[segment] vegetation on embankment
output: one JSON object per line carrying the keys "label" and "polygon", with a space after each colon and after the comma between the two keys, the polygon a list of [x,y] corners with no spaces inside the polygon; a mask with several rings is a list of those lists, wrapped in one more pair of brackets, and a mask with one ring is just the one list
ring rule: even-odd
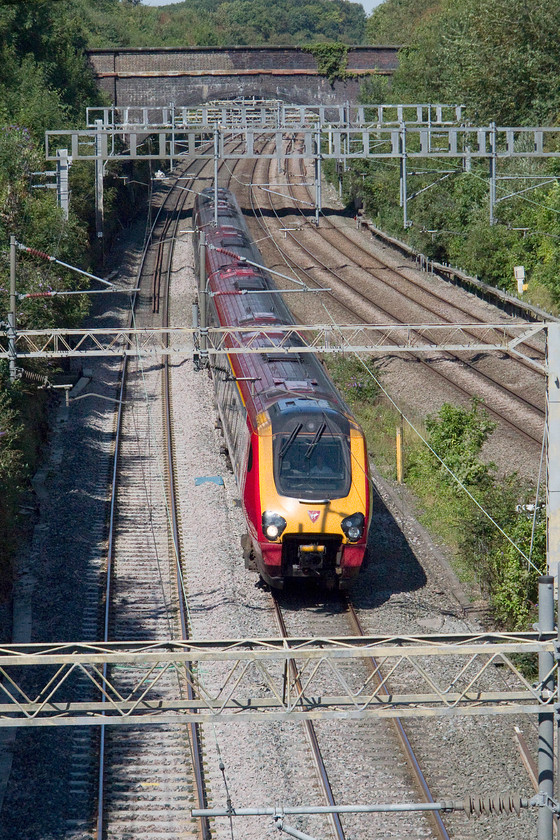
{"label": "vegetation on embankment", "polygon": [[[102,104],[84,54],[88,36],[81,23],[80,4],[71,0],[0,1],[0,321],[5,321],[9,304],[9,241],[12,234],[22,243],[83,269],[102,271],[101,252],[94,229],[92,165],[74,164],[71,168],[71,217],[66,221],[56,203],[52,179],[40,176],[47,167],[43,149],[44,130],[83,126],[86,105]],[[9,591],[10,561],[21,535],[21,507],[30,508],[25,499],[29,479],[36,468],[47,435],[46,410],[48,396],[25,380],[10,383],[6,364],[0,364],[0,599]],[[87,312],[87,296],[76,295],[17,300],[19,328],[77,326]],[[17,293],[79,290],[88,286],[82,277],[60,266],[17,251]],[[109,176],[105,192],[106,240],[127,221],[132,211],[129,190]],[[54,366],[26,364],[26,368],[46,374],[54,373]]]}
{"label": "vegetation on embankment", "polygon": [[[367,33],[370,43],[405,42],[392,83],[377,77],[363,84],[362,102],[464,104],[466,119],[473,125],[523,126],[558,125],[560,116],[560,42],[557,35],[560,24],[560,0],[466,0],[460,4],[450,0],[387,0],[368,18]],[[362,202],[365,211],[379,227],[406,241],[428,257],[455,265],[489,283],[516,293],[513,266],[524,264],[529,285],[527,298],[534,303],[560,312],[560,212],[559,161],[514,159],[499,164],[499,174],[509,179],[497,181],[496,225],[490,225],[488,161],[473,162],[469,172],[462,169],[458,161],[443,159],[409,161],[408,194],[408,216],[412,226],[403,230],[403,212],[399,204],[399,160],[352,162],[343,177],[343,193],[348,202]],[[550,150],[558,149],[558,139],[546,141]]]}
{"label": "vegetation on embankment", "polygon": [[[420,431],[430,448],[421,440],[411,426],[404,424],[404,481],[418,500],[421,520],[434,536],[452,549],[456,572],[467,582],[475,583],[486,598],[499,625],[509,630],[525,629],[534,620],[539,576],[546,569],[546,521],[544,508],[540,505],[534,511],[535,489],[522,484],[515,473],[498,477],[494,465],[485,463],[480,458],[481,448],[496,427],[480,402],[474,399],[468,409],[444,403],[437,415],[427,418]],[[381,473],[391,478],[395,478],[395,430],[402,422],[401,416],[382,396],[378,385],[379,373],[371,361],[366,365],[355,357],[326,357],[325,362],[338,387],[365,431],[369,453]]]}
{"label": "vegetation on embankment", "polygon": [[[84,47],[256,44],[317,44],[328,41],[350,44],[363,42],[365,16],[361,5],[340,0],[312,0],[303,6],[294,0],[192,0],[151,9],[131,0],[0,0],[0,306],[3,320],[7,307],[9,235],[75,265],[94,268],[101,255],[93,231],[93,181],[90,165],[72,165],[71,218],[66,224],[55,206],[51,190],[33,188],[45,166],[41,150],[44,129],[81,126],[85,107],[100,101],[84,57]],[[387,0],[366,23],[370,43],[408,43],[391,89],[383,79],[372,79],[362,93],[363,102],[459,102],[466,105],[469,118],[477,122],[495,120],[504,124],[558,124],[560,100],[558,77],[560,0],[464,0]],[[488,181],[485,166],[473,164],[471,172],[437,172],[450,168],[447,161],[433,163],[432,172],[409,176],[411,228],[405,233],[413,245],[431,257],[454,263],[511,291],[513,264],[526,265],[532,300],[543,305],[560,305],[560,191],[555,182],[498,204],[499,225],[488,225]],[[449,507],[447,536],[473,564],[474,574],[490,591],[499,619],[515,627],[530,613],[534,575],[520,565],[510,543],[502,543],[475,506],[470,512],[436,462],[410,447],[407,458],[407,479],[421,496],[424,486],[426,515],[430,493],[438,486],[438,510]],[[17,539],[17,513],[45,433],[42,411],[44,397],[26,390],[25,383],[9,384],[5,367],[0,372],[0,562],[5,562]],[[359,197],[380,226],[404,237],[398,198],[398,171],[390,162],[377,164],[359,161],[343,177],[346,198]],[[469,476],[472,492],[514,539],[526,546],[528,519],[514,514],[515,503],[527,500],[512,478],[501,487],[489,465]],[[84,317],[86,297],[21,300],[18,321],[25,326],[72,325]],[[74,274],[21,253],[18,257],[18,291],[77,289],[83,283]],[[127,221],[129,190],[117,178],[105,184],[106,234]],[[348,399],[362,402],[356,409],[374,445],[380,409],[372,404],[369,388],[353,371]],[[477,408],[473,416],[440,416],[426,432],[430,441],[458,422],[467,430],[485,421]],[[537,565],[542,561],[542,524],[540,512],[533,556]],[[333,71],[344,72],[342,51],[326,50]],[[558,164],[542,163],[538,172],[555,181]],[[507,183],[508,191],[524,190],[528,183],[520,177]],[[525,175],[518,161],[507,174]],[[149,171],[133,178],[149,184]],[[445,443],[446,454],[455,440]],[[510,586],[500,595],[503,581]]]}
{"label": "vegetation on embankment", "polygon": [[347,71],[347,65],[348,49],[346,45],[341,43],[318,43],[303,48],[312,54],[316,60],[318,73],[326,77],[332,85],[337,80],[345,80],[353,75]]}

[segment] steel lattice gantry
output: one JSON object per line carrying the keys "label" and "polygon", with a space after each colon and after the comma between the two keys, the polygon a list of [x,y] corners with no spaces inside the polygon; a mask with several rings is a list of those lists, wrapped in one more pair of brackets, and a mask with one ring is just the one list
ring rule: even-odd
{"label": "steel lattice gantry", "polygon": [[[246,107],[237,118],[229,109],[224,112],[225,123],[220,122],[220,108],[215,113],[202,109],[191,116],[193,124],[177,121],[174,109],[160,115],[165,124],[119,122],[109,108],[91,129],[47,131],[45,135],[46,159],[62,166],[61,159],[96,161],[96,195],[102,196],[103,166],[108,161],[160,160],[169,162],[172,168],[178,160],[195,157],[214,161],[214,182],[217,190],[218,161],[260,158],[277,159],[280,174],[287,159],[314,160],[315,216],[318,224],[321,207],[321,166],[323,160],[333,160],[345,164],[352,160],[399,160],[400,186],[404,228],[409,225],[407,213],[407,161],[417,159],[443,159],[469,172],[473,161],[484,160],[489,163],[490,223],[495,224],[495,205],[510,196],[497,197],[496,191],[499,178],[498,171],[498,161],[513,159],[540,159],[560,157],[560,127],[510,127],[457,125],[446,119],[442,109],[453,106],[410,106],[417,111],[410,122],[393,123],[383,109],[390,106],[364,106],[355,112],[355,121],[351,121],[350,109],[334,117],[334,122],[321,122],[328,110],[319,108],[312,113],[300,106],[285,107],[272,113],[277,115],[276,122],[267,110],[251,119]],[[555,177],[538,175],[531,188],[553,182]],[[403,118],[410,116],[404,110],[406,106],[393,106]],[[152,119],[150,110],[146,109],[141,118]],[[436,107],[434,123],[431,110],[424,111]],[[200,119],[209,119],[208,125],[201,124]],[[98,236],[103,235],[102,224],[98,228]],[[280,124],[280,117],[289,121]]]}
{"label": "steel lattice gantry", "polygon": [[[552,325],[535,323],[447,325],[449,324],[387,325],[372,324],[276,325],[272,327],[207,327],[203,333],[209,354],[260,354],[270,352],[271,348],[286,355],[304,353],[413,353],[499,351],[521,356],[542,371],[543,365],[520,351],[518,346]],[[17,360],[36,358],[60,358],[132,355],[136,356],[177,355],[192,357],[200,343],[202,332],[201,327],[137,328],[117,328],[17,330],[12,337],[9,329],[0,327],[0,359],[11,359],[10,340]]]}
{"label": "steel lattice gantry", "polygon": [[[517,654],[533,657],[557,651],[557,633],[534,633],[453,635],[267,639],[5,645],[0,648],[0,726],[10,727],[80,725],[112,725],[229,720],[260,721],[314,719],[349,719],[434,716],[541,714],[557,705],[556,664],[534,684],[526,678],[513,661]],[[163,677],[170,669],[178,673],[176,697],[159,690]],[[180,687],[190,682],[195,698],[189,701]],[[554,674],[554,691],[543,689]],[[409,687],[398,692],[390,691],[391,684]],[[91,700],[83,699],[89,685]]]}
{"label": "steel lattice gantry", "polygon": [[462,105],[440,104],[372,104],[354,105],[349,103],[337,106],[288,104],[280,100],[214,100],[198,106],[179,106],[174,103],[164,106],[86,107],[86,127],[95,128],[100,120],[105,129],[134,129],[139,126],[152,129],[160,127],[188,128],[192,126],[265,127],[325,125],[342,126],[347,125],[362,126],[374,124],[378,126],[403,123],[425,125],[454,125],[462,122],[464,109]]}
{"label": "steel lattice gantry", "polygon": [[[193,156],[203,159],[213,159],[215,155],[213,139],[217,135],[219,157],[223,160],[237,160],[255,157],[271,159],[295,159],[320,157],[324,160],[407,158],[457,158],[465,163],[473,159],[535,158],[560,157],[560,127],[520,127],[427,125],[409,124],[393,125],[369,123],[342,126],[329,124],[313,126],[292,124],[270,127],[236,125],[231,127],[218,124],[184,126],[125,125],[105,128],[101,120],[92,129],[47,131],[45,135],[46,159],[56,161],[55,148],[66,147],[73,160],[173,160]],[[296,131],[297,143],[286,144]],[[261,150],[265,145],[270,146],[266,151]],[[153,143],[147,142],[153,134]]]}

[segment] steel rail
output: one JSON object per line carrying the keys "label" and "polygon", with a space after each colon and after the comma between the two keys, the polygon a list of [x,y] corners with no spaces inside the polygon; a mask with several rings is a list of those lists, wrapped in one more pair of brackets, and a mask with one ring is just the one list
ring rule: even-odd
{"label": "steel rail", "polygon": [[[105,579],[105,603],[103,625],[103,641],[108,641],[109,637],[112,582],[114,566],[114,544],[116,517],[118,477],[127,375],[128,369],[128,357],[124,356],[121,366],[118,404],[115,422],[115,437],[111,478],[111,495],[109,513],[107,564]],[[104,832],[104,794],[106,739],[105,724],[100,729],[100,737],[98,763],[97,798],[97,811],[95,831],[96,840],[103,840]],[[147,234],[141,260],[136,277],[136,286],[141,287],[141,280],[144,273],[158,223],[166,205],[173,192],[169,189],[158,209]],[[135,292],[132,299],[126,327],[131,328],[134,320],[134,313],[139,293]],[[157,259],[161,264],[162,252],[161,243],[158,243]],[[105,678],[107,672],[107,664],[102,671]],[[199,799],[200,807],[203,807],[204,799]],[[206,835],[201,831],[203,840],[206,840]],[[173,533],[179,536],[175,526]],[[165,223],[164,230],[166,231],[169,223]],[[179,602],[182,607],[182,599],[180,595]],[[104,696],[101,702],[106,702]],[[202,817],[201,825],[205,822]],[[163,240],[167,239],[165,234]]]}
{"label": "steel rail", "polygon": [[[105,580],[105,600],[103,638],[105,642],[109,640],[110,608],[111,602],[111,589],[114,561],[114,540],[116,520],[116,511],[118,472],[121,444],[122,422],[124,410],[124,399],[128,366],[128,357],[124,356],[122,361],[120,375],[119,398],[115,422],[115,436],[111,482],[111,496],[110,503],[107,560],[107,564]],[[106,742],[104,724],[100,728],[100,739],[98,763],[97,808],[97,815],[95,831],[96,840],[103,840],[104,826],[104,781]],[[136,277],[135,285],[139,288],[149,249],[163,203],[159,209],[149,231]],[[131,301],[130,310],[127,322],[127,328],[132,327],[135,309],[139,292],[135,292]],[[103,670],[103,677],[107,676],[107,665]]]}
{"label": "steel rail", "polygon": [[163,269],[164,254],[166,250],[165,243],[169,228],[169,218],[164,223],[161,237],[158,243],[155,264],[153,271],[152,294],[152,313],[159,313],[161,286],[161,277]]}
{"label": "steel rail", "polygon": [[[170,368],[168,355],[163,358],[164,369],[163,390],[164,416],[164,430],[166,442],[169,503],[171,535],[175,565],[176,583],[178,594],[181,639],[186,640],[190,638],[186,609],[182,572],[181,544],[178,523],[178,506],[174,465],[175,461],[173,447]],[[187,725],[195,778],[196,794],[200,809],[207,805],[202,759],[202,747],[198,723],[191,722]],[[188,199],[188,194],[182,191],[180,205],[177,206],[173,223],[165,226],[165,239],[171,226],[174,226],[170,245],[167,251],[168,258],[165,273],[165,291],[163,297],[162,321],[165,328],[169,325],[169,289],[175,240],[177,236],[181,213]],[[190,701],[195,700],[194,683],[194,672],[189,661],[186,665],[188,675],[187,684],[187,696]],[[209,818],[202,815],[199,819],[199,829],[202,840],[210,840],[211,836]],[[159,311],[160,287],[158,283],[157,293],[159,306],[153,311]],[[165,345],[170,342],[167,335]]]}
{"label": "steel rail", "polygon": [[[469,361],[450,354],[452,359],[456,359],[471,370],[478,376],[486,380],[493,386],[504,392],[509,398],[513,398],[544,418],[545,413],[544,408],[523,396],[515,393],[490,375],[480,370]],[[442,296],[432,290],[421,287],[397,269],[387,266],[393,274],[402,279],[410,286],[451,306],[470,319],[469,325],[476,321],[483,326],[486,322],[455,302],[451,304]],[[386,286],[412,304],[426,310],[446,324],[454,325],[459,322],[441,314],[431,306],[420,302],[388,283],[386,279],[375,274],[376,269],[365,269],[379,282]],[[510,359],[533,373],[541,373],[545,358],[545,352],[539,347],[523,342],[517,348],[526,347],[539,354],[539,360],[534,364],[524,358],[508,354]],[[327,271],[335,276],[344,284],[348,285],[336,270],[330,268],[320,261],[318,257],[296,239],[292,233],[288,233],[290,239],[318,262]],[[394,320],[391,314],[354,287],[348,287],[368,304],[380,309],[386,315]],[[337,227],[324,215],[323,220],[329,229],[338,237],[348,241],[343,231]],[[370,252],[358,243],[351,241],[352,248],[372,259]],[[308,187],[297,183],[289,183],[291,195],[295,187],[304,189],[309,193]],[[513,426],[540,445],[541,439],[528,435],[521,427]],[[295,205],[294,210],[306,218],[297,203],[298,199],[294,197]],[[324,234],[320,234],[323,239],[339,251],[338,246],[330,241]],[[505,415],[495,412],[502,420],[506,420]],[[354,259],[343,249],[342,253],[350,259]],[[467,326],[464,333],[472,335]],[[454,385],[452,379],[440,374]],[[303,163],[300,159],[298,164],[302,169]],[[510,334],[507,329],[504,324],[505,333]],[[373,258],[382,265],[381,260]]]}
{"label": "steel rail", "polygon": [[[304,720],[305,731],[311,746],[313,758],[328,805],[333,806],[336,804],[320,748],[314,724],[311,720]],[[276,598],[272,596],[275,618],[282,636],[286,640],[288,637],[287,630],[280,607]],[[345,834],[338,813],[329,813],[330,819],[335,836],[340,840],[345,840]],[[300,693],[303,693],[303,688],[298,677],[294,661],[290,660],[289,666],[295,683]]]}
{"label": "steel rail", "polygon": [[[457,360],[470,369],[478,376],[486,380],[493,386],[504,392],[509,398],[513,398],[544,418],[544,409],[525,397],[515,393],[493,377],[479,369],[469,361],[450,354],[450,358]],[[316,254],[299,242],[292,233],[288,233],[291,240],[307,254],[315,259],[323,269],[336,277],[342,283],[347,286],[367,304],[374,306],[390,319],[399,323],[392,314],[358,290],[350,286],[336,270],[330,268],[319,259]],[[392,290],[409,302],[426,310],[449,325],[455,325],[456,322],[440,314],[430,306],[420,303],[388,283],[386,279],[373,274],[373,272],[368,270],[378,281]],[[540,445],[543,440],[526,432],[523,428],[511,423],[505,416],[496,410],[494,410],[497,416]],[[535,375],[535,366],[530,364],[522,358],[510,356],[513,361],[528,369]],[[453,307],[483,325],[484,321],[461,307],[452,304]],[[393,273],[407,281],[414,288],[418,288],[416,284],[400,272],[388,266]],[[446,380],[468,394],[469,392],[456,384],[452,378],[438,372]],[[305,185],[289,183],[291,195],[296,187],[309,191]],[[294,210],[306,218],[297,203],[297,198],[292,195],[295,204]],[[370,257],[369,252],[364,248],[352,243],[358,250]],[[332,230],[335,226],[324,216],[323,219]],[[319,235],[333,247],[339,248],[321,234]],[[345,239],[343,231],[336,229],[337,234]],[[435,297],[440,297],[429,290],[423,290]],[[466,327],[464,333],[474,335]],[[543,351],[539,351],[544,361],[545,355]],[[420,359],[424,365],[430,366],[426,361]],[[303,163],[300,159],[299,164],[301,169]],[[347,256],[346,252],[342,252]]]}
{"label": "steel rail", "polygon": [[[407,735],[401,720],[397,717],[391,719],[407,761],[420,792],[425,801],[432,804],[435,802],[412,746]],[[439,840],[450,840],[449,835],[438,811],[433,811],[428,814]],[[355,609],[348,600],[346,603],[351,626],[357,636],[364,637],[365,633]],[[381,681],[379,665],[373,656],[368,659],[373,675],[384,696],[390,696],[385,683]]]}
{"label": "steel rail", "polygon": [[[163,381],[164,428],[165,433],[171,539],[173,549],[176,584],[178,596],[181,639],[186,640],[190,638],[185,599],[182,570],[181,544],[178,523],[178,507],[174,466],[170,369],[168,356],[164,356],[163,361],[164,372]],[[160,304],[162,273],[165,278],[165,287],[163,298],[162,322],[164,327],[169,326],[169,290],[174,248],[179,226],[181,214],[191,194],[182,184],[179,200],[174,210],[174,219],[168,218],[164,222],[162,235],[158,247],[154,277],[152,311],[159,312]],[[202,746],[199,725],[195,722],[189,722],[187,726],[195,781],[196,795],[199,809],[204,808],[207,803],[202,755]],[[187,695],[189,702],[195,699],[194,685],[195,681],[192,665],[189,661],[186,666],[188,676],[187,681]],[[199,816],[198,821],[201,840],[210,840],[211,835],[209,819],[205,816]],[[167,253],[167,266],[163,269],[164,253]],[[191,181],[195,181],[199,173],[192,173]],[[168,346],[170,337],[167,335],[164,344]],[[172,227],[174,231],[169,238],[168,234]],[[206,164],[202,163],[201,172]]]}
{"label": "steel rail", "polygon": [[[328,805],[333,807],[336,803],[320,749],[314,724],[310,719],[303,722],[308,740],[311,747],[313,758],[319,777],[320,782]],[[345,840],[345,833],[338,813],[329,813],[329,819],[333,832],[337,840]],[[272,598],[275,618],[283,640],[288,638],[287,631],[280,607],[275,598]],[[258,161],[250,160],[250,175],[249,179],[252,184]],[[302,688],[297,677],[294,663],[292,659],[289,666],[301,692]],[[234,169],[231,173],[230,183],[235,178]],[[244,162],[240,162],[237,166],[243,169]],[[248,195],[252,198],[252,191],[249,187]]]}
{"label": "steel rail", "polygon": [[[384,278],[375,273],[381,269],[364,269],[380,283],[387,287],[408,302],[429,312],[445,324],[454,325],[460,322],[440,313],[432,306],[408,296],[406,292],[393,286]],[[431,290],[420,286],[397,269],[385,266],[395,276],[404,280],[413,290],[418,289],[429,296],[434,297],[448,306],[451,306],[470,319],[469,324],[476,322],[484,326],[486,322],[455,302],[451,304],[444,297]],[[522,395],[515,394],[495,378],[480,370],[471,362],[465,359],[458,359],[462,364],[469,368],[477,375],[487,380],[492,385],[504,391],[509,397],[513,396],[521,403],[544,417],[544,409]],[[539,355],[539,359],[533,363],[521,357],[509,355],[511,361],[527,369],[533,374],[540,372],[545,360],[544,349],[523,341],[517,348],[526,347]],[[337,227],[324,215],[323,220],[334,235],[346,242],[351,243],[352,249],[372,258],[368,250],[352,240],[348,240],[343,231]],[[335,276],[342,282],[348,285],[339,273],[322,263],[317,256],[304,246],[290,232],[290,238],[310,256],[314,258],[324,269]],[[395,317],[353,286],[349,286],[353,293],[362,298],[366,304],[373,305],[389,317]],[[326,237],[323,230],[321,237],[330,245],[355,262],[355,257],[348,254],[344,247],[340,247]],[[466,326],[465,334],[473,335]],[[296,208],[301,214],[301,209],[296,204]],[[506,333],[510,334],[505,326]],[[292,186],[302,186],[298,184]]]}
{"label": "steel rail", "polygon": [[[431,804],[435,801],[403,725],[402,721],[398,718],[392,718],[393,725],[410,769],[421,795],[425,802]],[[328,783],[328,779],[325,766],[321,756],[316,734],[311,721],[305,721],[306,726],[310,726],[311,732],[308,733],[321,779]],[[434,810],[427,815],[439,840],[450,840],[449,835],[438,811]],[[364,632],[354,607],[347,601],[349,617],[356,635],[363,637]],[[285,625],[276,599],[274,598],[275,614],[283,636],[287,637]],[[380,686],[379,667],[372,656],[369,660],[371,668],[376,674],[376,681]],[[258,220],[257,210],[253,198],[253,190],[249,189],[251,205],[256,219]],[[332,793],[329,783],[326,793],[329,803]],[[343,830],[339,820],[334,830]],[[382,687],[383,694],[388,695],[387,689]],[[270,207],[274,211],[271,198],[269,198]],[[288,230],[287,234],[296,241],[292,234]],[[536,406],[530,404],[531,408],[539,410]],[[292,672],[294,673],[296,667],[292,664]],[[428,307],[428,311],[436,312]],[[255,161],[253,168],[257,167]]]}
{"label": "steel rail", "polygon": [[[510,418],[506,413],[486,403],[486,410],[532,443],[541,446],[542,442],[542,437],[533,434]],[[469,399],[473,396],[472,390],[459,384],[454,378],[439,370],[419,356],[413,355],[425,367]],[[540,416],[544,416],[544,412],[523,398],[512,392],[505,386],[474,367],[474,373],[482,378],[487,379],[492,386],[504,392],[509,399],[513,399],[522,404],[525,402],[530,410],[537,412]],[[367,297],[357,290],[351,291],[365,300],[367,304],[375,307],[398,326],[398,322],[393,316],[377,303],[373,304]],[[341,306],[353,315],[357,314],[350,306],[340,301],[335,293],[331,291],[326,293]],[[294,237],[292,233],[287,232],[295,244],[319,262],[317,256],[313,254]],[[322,266],[346,286],[346,281],[332,269]],[[307,271],[298,265],[298,270],[306,275],[311,283],[317,284]],[[458,357],[451,356],[467,367],[473,367]],[[272,202],[272,198],[268,196],[269,205],[272,211],[276,215]],[[259,222],[264,229],[269,233],[266,223]],[[289,263],[293,265],[293,260],[286,256]],[[256,219],[258,210],[254,209]]]}
{"label": "steel rail", "polygon": [[[445,306],[450,307],[469,319],[484,323],[483,319],[475,315],[467,308],[456,302],[451,302],[442,294],[433,289],[419,285],[396,267],[387,267],[380,259],[375,257],[361,244],[347,238],[343,230],[334,225],[328,215],[322,215],[322,221],[325,226],[323,230],[323,238],[345,255],[350,257],[345,248],[351,243],[352,250],[365,255],[368,259],[377,262],[379,266],[371,266],[364,269],[374,277],[380,283],[386,283],[385,279],[375,272],[387,270],[400,279],[414,290],[418,289],[420,293],[439,302]],[[515,362],[527,368],[534,373],[544,361],[545,357],[544,349],[540,346],[525,342],[518,347],[524,347],[538,355],[537,367],[521,357],[511,357]],[[457,320],[441,314],[433,305],[422,303],[412,298],[408,298],[406,292],[396,287],[391,287],[393,291],[448,323],[458,323]],[[325,232],[333,235],[334,239],[342,239],[346,244],[340,247],[326,237]]]}
{"label": "steel rail", "polygon": [[[103,625],[103,641],[107,642],[109,638],[110,608],[114,558],[114,541],[116,518],[116,492],[121,443],[121,439],[124,399],[128,366],[128,357],[124,355],[121,365],[118,403],[116,412],[113,460],[111,475],[111,493],[109,515],[107,562],[105,578],[105,590],[104,597],[105,601]],[[100,737],[98,763],[97,798],[97,813],[95,831],[96,840],[102,840],[104,827],[103,821],[104,811],[104,781],[106,742],[104,724],[100,728]],[[139,287],[147,256],[149,246],[157,218],[156,217],[147,238],[139,267],[137,272],[135,285]],[[127,323],[129,329],[133,323],[134,313],[139,293],[135,291],[132,298]],[[103,669],[103,677],[107,676],[107,664]],[[103,696],[101,702],[106,702]]]}
{"label": "steel rail", "polygon": [[[403,726],[399,718],[391,719],[408,764],[421,795],[427,803],[433,804],[434,800],[424,775]],[[449,835],[438,811],[432,811],[428,815],[437,836],[441,840],[450,840]],[[364,637],[364,632],[356,612],[351,604],[346,601],[351,624],[357,636]],[[278,603],[274,598],[275,614],[284,638],[288,636]],[[314,741],[315,745],[313,749],[317,751],[321,767],[324,768],[315,731],[313,730]],[[372,656],[369,661],[374,672],[379,675],[379,670],[376,661]],[[253,207],[253,191],[250,190],[251,203]],[[380,676],[376,676],[377,684],[381,685]],[[292,672],[295,673],[295,665],[291,662]],[[305,721],[306,725],[312,726],[312,721]],[[383,694],[388,695],[387,690],[383,687]],[[273,212],[272,202],[269,198],[270,205]],[[326,778],[326,769],[323,770]]]}

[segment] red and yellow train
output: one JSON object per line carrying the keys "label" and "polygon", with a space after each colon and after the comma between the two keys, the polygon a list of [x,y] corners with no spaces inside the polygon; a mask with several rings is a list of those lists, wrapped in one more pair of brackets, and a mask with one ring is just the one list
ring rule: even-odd
{"label": "red and yellow train", "polygon": [[[371,482],[364,434],[318,359],[309,352],[284,354],[279,346],[285,337],[275,327],[295,322],[269,273],[262,266],[262,257],[251,238],[236,198],[227,190],[218,190],[217,226],[215,222],[214,191],[208,188],[197,197],[194,210],[195,251],[198,270],[200,231],[205,231],[205,261],[211,324],[234,327],[254,327],[258,330],[230,340],[230,347],[242,346],[244,341],[259,342],[263,353],[213,356],[212,367],[217,403],[249,530],[243,542],[246,564],[256,569],[270,586],[281,589],[288,578],[315,579],[330,588],[346,588],[359,571],[364,558],[371,512]],[[297,336],[290,342],[291,347],[304,345]]]}

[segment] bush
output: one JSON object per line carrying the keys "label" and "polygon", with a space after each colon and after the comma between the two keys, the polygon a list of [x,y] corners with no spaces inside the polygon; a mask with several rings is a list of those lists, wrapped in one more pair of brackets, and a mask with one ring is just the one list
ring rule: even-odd
{"label": "bush", "polygon": [[481,496],[480,500],[484,508],[490,511],[499,526],[532,562],[528,562],[491,522],[473,505],[465,518],[461,550],[473,569],[482,589],[490,597],[495,616],[500,623],[509,630],[526,629],[534,619],[535,605],[538,593],[538,577],[546,570],[546,515],[544,507],[539,507],[533,514],[534,493],[533,488],[521,486],[517,474],[510,474],[500,482],[494,481]]}
{"label": "bush", "polygon": [[[461,407],[446,403],[441,408],[437,416],[427,417],[426,428],[430,445],[456,477],[467,487],[480,489],[489,485],[492,465],[484,464],[477,458],[483,445],[496,427],[496,423],[490,420],[488,414],[481,406],[481,401],[475,398],[471,402],[471,407],[467,410]],[[433,464],[438,470],[443,480],[453,488],[455,492],[460,492],[458,485],[445,467],[438,461]],[[433,459],[433,455],[425,449],[427,459]]]}
{"label": "bush", "polygon": [[[410,466],[409,477],[419,496],[431,498],[441,517],[448,520],[443,530],[451,526],[462,561],[472,571],[482,590],[488,597],[497,621],[509,630],[525,628],[533,612],[537,594],[538,577],[546,567],[546,518],[543,510],[537,510],[533,535],[533,516],[525,511],[527,504],[535,500],[532,488],[521,485],[515,473],[498,479],[493,465],[483,463],[479,457],[481,448],[495,427],[478,400],[473,400],[469,410],[445,403],[436,417],[427,418],[426,425],[429,444],[472,495],[480,507],[464,493],[454,479],[429,450],[423,449]],[[515,545],[528,557],[533,536],[532,564],[528,563]],[[490,521],[483,511],[487,512],[495,522]]]}

